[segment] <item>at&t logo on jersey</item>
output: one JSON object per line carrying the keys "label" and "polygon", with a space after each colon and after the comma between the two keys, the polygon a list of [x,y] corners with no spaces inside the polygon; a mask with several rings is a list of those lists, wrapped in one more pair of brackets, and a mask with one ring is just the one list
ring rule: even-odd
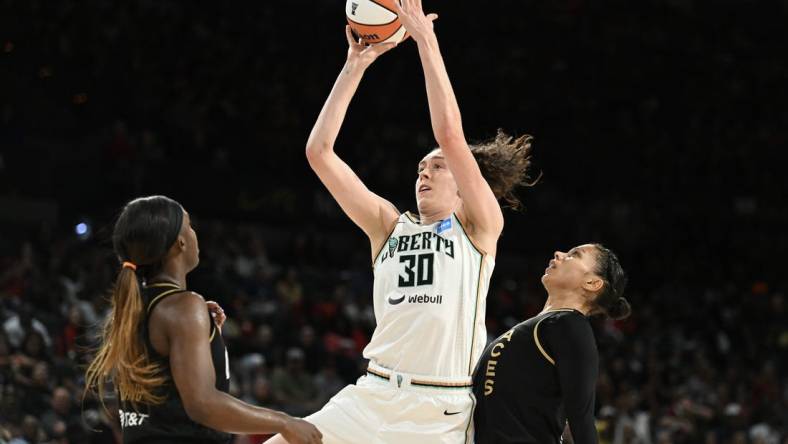
{"label": "at&t logo on jersey", "polygon": [[124,412],[123,410],[119,410],[119,417],[122,428],[130,427],[134,427],[141,426],[144,422],[150,415],[145,414],[141,414],[136,412]]}
{"label": "at&t logo on jersey", "polygon": [[392,296],[391,295],[388,299],[389,304],[394,305],[398,305],[407,300],[407,303],[412,304],[442,304],[443,295],[432,296],[425,294],[405,295],[403,294],[398,297]]}

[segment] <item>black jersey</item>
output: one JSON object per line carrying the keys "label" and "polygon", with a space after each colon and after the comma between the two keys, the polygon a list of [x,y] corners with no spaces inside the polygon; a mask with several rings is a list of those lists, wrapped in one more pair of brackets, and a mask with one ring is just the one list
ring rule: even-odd
{"label": "black jersey", "polygon": [[594,416],[595,388],[598,372],[598,354],[592,329],[587,318],[578,311],[568,309],[546,312],[520,323],[491,343],[484,351],[474,373],[474,389],[477,405],[474,415],[475,427],[475,443],[480,444],[545,444],[560,443],[565,426],[568,421],[575,444],[598,443]]}
{"label": "black jersey", "polygon": [[[168,358],[157,353],[151,344],[148,329],[148,316],[159,302],[168,296],[186,291],[173,284],[165,283],[147,286],[141,292],[146,313],[140,333],[145,341],[151,360],[160,363],[167,380],[164,386],[160,387],[158,392],[166,396],[165,402],[159,405],[135,404],[122,400],[120,406],[120,418],[124,444],[144,443],[149,444],[169,443],[196,444],[224,444],[229,442],[231,435],[208,428],[193,421],[188,417],[172,377]],[[229,387],[229,375],[226,349],[220,331],[211,321],[210,334],[210,345],[213,364],[216,374],[216,389],[227,393]]]}

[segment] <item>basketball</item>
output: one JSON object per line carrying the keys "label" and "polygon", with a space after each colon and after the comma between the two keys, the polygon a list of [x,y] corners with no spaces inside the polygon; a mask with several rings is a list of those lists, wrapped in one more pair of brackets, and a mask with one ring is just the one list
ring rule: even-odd
{"label": "basketball", "polygon": [[406,36],[406,32],[398,17],[394,3],[398,0],[346,0],[346,14],[347,20],[352,30],[364,43],[371,44],[393,42],[401,42]]}

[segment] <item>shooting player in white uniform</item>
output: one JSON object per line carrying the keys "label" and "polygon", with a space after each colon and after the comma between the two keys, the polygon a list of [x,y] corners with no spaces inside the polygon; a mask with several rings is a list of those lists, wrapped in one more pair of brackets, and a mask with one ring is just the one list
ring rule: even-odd
{"label": "shooting player in white uniform", "polygon": [[[433,131],[439,146],[419,161],[415,189],[419,215],[401,213],[389,202],[371,191],[332,149],[348,107],[366,69],[380,55],[396,45],[390,44],[367,46],[354,42],[348,28],[349,55],[310,135],[306,151],[309,164],[350,219],[365,232],[370,241],[374,275],[374,306],[377,326],[363,356],[370,360],[367,374],[332,398],[323,409],[307,418],[321,430],[324,443],[460,443],[473,441],[471,373],[486,343],[485,298],[494,263],[495,249],[504,224],[499,198],[516,207],[519,203],[512,190],[525,181],[529,164],[530,138],[526,136],[515,139],[502,133],[489,142],[469,147],[463,132],[459,111],[432,26],[435,15],[425,16],[418,0],[404,0],[398,12],[401,21],[417,44],[424,71]],[[287,442],[278,435],[268,443]]]}

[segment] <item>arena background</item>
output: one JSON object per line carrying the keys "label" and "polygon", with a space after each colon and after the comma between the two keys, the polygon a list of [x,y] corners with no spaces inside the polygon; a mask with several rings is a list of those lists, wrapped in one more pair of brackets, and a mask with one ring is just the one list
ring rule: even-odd
{"label": "arena background", "polygon": [[[106,311],[105,295],[119,267],[107,243],[113,218],[125,202],[139,195],[164,194],[179,200],[194,217],[201,244],[201,265],[190,277],[190,288],[220,302],[230,316],[223,330],[232,360],[233,394],[251,402],[301,415],[314,411],[342,386],[362,374],[361,351],[373,328],[368,242],[344,215],[307,166],[304,143],[345,57],[342,0],[290,0],[283,2],[0,0],[0,310],[0,443],[113,443],[119,428],[91,399],[81,404],[82,371],[95,327]],[[618,253],[631,278],[627,293],[635,312],[626,322],[594,322],[602,360],[596,403],[602,443],[788,443],[788,317],[786,313],[786,185],[780,161],[787,144],[785,25],[788,21],[788,2],[768,0],[514,1],[425,1],[425,10],[441,14],[435,27],[462,111],[466,133],[472,141],[492,137],[498,129],[534,136],[534,164],[544,176],[538,185],[520,192],[526,210],[508,213],[488,299],[487,322],[491,337],[539,311],[546,296],[538,281],[553,250],[599,240]],[[415,45],[411,40],[379,59],[366,74],[335,147],[372,189],[404,209],[416,210],[413,192],[417,162],[433,145],[423,80]],[[259,438],[239,437],[236,443],[259,442]]]}

